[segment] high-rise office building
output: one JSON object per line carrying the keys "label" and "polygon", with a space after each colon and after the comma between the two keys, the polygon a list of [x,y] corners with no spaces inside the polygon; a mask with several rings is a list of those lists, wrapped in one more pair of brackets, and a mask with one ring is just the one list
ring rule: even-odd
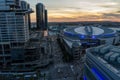
{"label": "high-rise office building", "polygon": [[36,13],[37,25],[37,29],[41,30],[42,31],[47,29],[47,10],[45,10],[45,6],[41,3],[38,3],[36,6]]}
{"label": "high-rise office building", "polygon": [[11,10],[16,9],[20,7],[20,0],[0,0],[0,10],[5,10],[3,11],[7,10]]}
{"label": "high-rise office building", "polygon": [[[29,31],[31,28],[31,17],[29,13],[28,15],[28,21]],[[28,3],[27,7],[30,8],[30,5]]]}
{"label": "high-rise office building", "polygon": [[[28,10],[29,9],[28,13],[29,12],[32,12],[32,10],[30,10],[30,5],[24,1],[21,1],[21,9],[24,10]],[[30,30],[31,28],[31,19],[30,14],[26,15],[28,16],[28,24]]]}
{"label": "high-rise office building", "polygon": [[45,11],[45,7],[42,3],[38,3],[36,6],[36,13],[37,25],[37,29],[44,30],[45,24],[45,18],[44,20],[45,16],[44,15]]}
{"label": "high-rise office building", "polygon": [[28,5],[25,1],[21,1],[21,9],[23,10],[27,10],[28,9]]}
{"label": "high-rise office building", "polygon": [[25,44],[29,39],[29,31],[28,24],[29,20],[28,19],[28,15],[29,15],[31,11],[30,10],[27,6],[28,4],[26,2],[22,2],[19,0],[0,0],[0,69],[3,69],[1,68],[8,66],[6,67],[11,66],[12,58],[12,50],[13,48],[17,48],[25,45]]}
{"label": "high-rise office building", "polygon": [[47,16],[48,13],[46,9],[45,11],[45,30],[49,29],[48,28],[48,14]]}

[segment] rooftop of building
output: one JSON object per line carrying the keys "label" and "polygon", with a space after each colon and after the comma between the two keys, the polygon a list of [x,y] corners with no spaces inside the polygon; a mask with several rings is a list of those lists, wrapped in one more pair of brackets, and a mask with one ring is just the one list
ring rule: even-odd
{"label": "rooftop of building", "polygon": [[81,39],[90,38],[98,38],[111,37],[115,36],[116,32],[117,31],[109,28],[101,27],[87,26],[80,26],[78,27],[72,27],[64,29],[64,35],[66,36],[73,37],[77,37]]}
{"label": "rooftop of building", "polygon": [[30,8],[29,3],[25,2],[27,1],[18,0],[14,1],[16,0],[12,0],[8,1],[2,2],[2,4],[0,4],[0,12],[16,12],[14,11],[19,12],[28,13],[32,13],[34,11]]}
{"label": "rooftop of building", "polygon": [[81,44],[79,40],[78,41],[74,41],[67,39],[63,38],[63,39],[70,48],[72,48],[73,44],[75,46],[80,46]]}
{"label": "rooftop of building", "polygon": [[91,55],[91,58],[101,65],[104,66],[104,69],[107,69],[112,72],[111,75],[112,73],[116,75],[120,78],[120,46],[107,45],[106,43],[106,45],[102,45],[97,47],[91,48],[86,50],[88,58],[89,56],[89,59]]}

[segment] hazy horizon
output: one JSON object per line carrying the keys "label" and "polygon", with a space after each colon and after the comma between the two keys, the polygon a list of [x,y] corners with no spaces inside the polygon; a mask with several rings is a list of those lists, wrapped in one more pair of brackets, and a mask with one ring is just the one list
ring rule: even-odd
{"label": "hazy horizon", "polygon": [[119,7],[120,3],[120,0],[99,0],[99,3],[98,0],[25,0],[30,4],[32,8],[35,12],[31,14],[32,22],[36,22],[35,5],[38,3],[43,3],[46,7],[46,8],[48,11],[48,21],[51,22],[71,22],[88,21],[111,21],[120,22],[120,5]]}

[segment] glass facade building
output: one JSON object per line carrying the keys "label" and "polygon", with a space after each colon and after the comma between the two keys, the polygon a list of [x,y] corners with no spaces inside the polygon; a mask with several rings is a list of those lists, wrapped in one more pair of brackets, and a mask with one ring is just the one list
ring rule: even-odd
{"label": "glass facade building", "polygon": [[45,10],[45,30],[49,29],[48,28],[48,14],[47,16],[48,12],[49,11]]}
{"label": "glass facade building", "polygon": [[7,42],[14,43],[19,42],[23,43],[29,40],[29,34],[27,21],[27,17],[24,13],[18,12],[17,13],[13,12],[8,12],[10,13],[4,12],[0,12],[0,41],[1,45],[3,42]]}
{"label": "glass facade building", "polygon": [[20,0],[0,0],[0,7],[1,5],[0,10],[5,10],[3,11],[7,10],[18,9],[16,8],[20,7]]}
{"label": "glass facade building", "polygon": [[30,9],[26,6],[29,5],[25,2],[26,1],[22,2],[19,0],[0,0],[0,69],[7,67],[9,67],[11,65],[12,61],[11,49],[13,48],[17,48],[25,45],[25,44],[29,39],[29,20],[28,15],[29,17],[30,11],[29,11]]}
{"label": "glass facade building", "polygon": [[41,30],[44,31],[42,30],[47,30],[47,19],[48,21],[47,16],[47,10],[45,10],[45,6],[41,3],[38,3],[36,6],[36,15],[37,21],[36,19],[37,23],[37,29]]}

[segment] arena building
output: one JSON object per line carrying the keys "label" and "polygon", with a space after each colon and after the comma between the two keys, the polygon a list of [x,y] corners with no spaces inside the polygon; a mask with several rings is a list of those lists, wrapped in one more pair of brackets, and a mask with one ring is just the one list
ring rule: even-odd
{"label": "arena building", "polygon": [[120,38],[119,34],[117,30],[111,28],[99,27],[83,26],[79,27],[72,27],[64,29],[62,33],[60,35],[60,41],[62,45],[63,43],[63,47],[64,46],[66,51],[72,56],[73,56],[73,59],[80,59],[82,53],[83,55],[85,52],[85,50],[86,48],[98,46],[104,44],[118,44],[120,42]]}
{"label": "arena building", "polygon": [[73,27],[64,29],[63,34],[65,39],[66,38],[74,40],[80,40],[82,44],[89,45],[93,45],[105,43],[108,44],[115,44],[119,43],[120,38],[119,37],[117,31],[114,30],[110,28],[100,27],[96,27],[86,26],[83,26],[79,27]]}

